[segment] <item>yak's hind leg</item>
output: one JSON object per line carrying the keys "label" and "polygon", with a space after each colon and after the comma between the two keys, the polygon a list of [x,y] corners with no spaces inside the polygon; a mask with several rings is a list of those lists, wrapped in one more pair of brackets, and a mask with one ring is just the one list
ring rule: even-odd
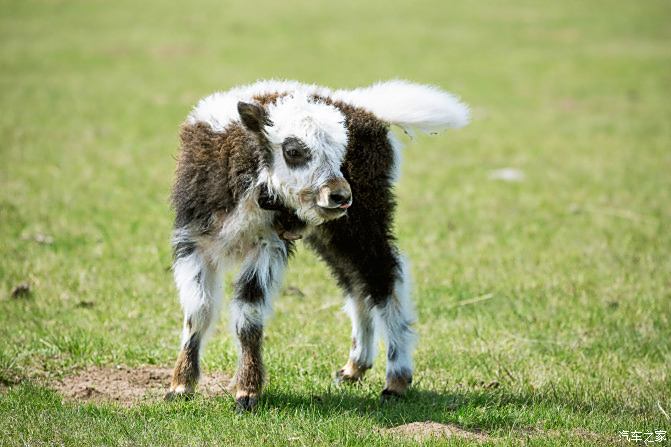
{"label": "yak's hind leg", "polygon": [[414,349],[415,339],[415,334],[411,326],[415,321],[414,307],[410,298],[410,290],[409,277],[406,264],[400,259],[397,271],[397,277],[391,295],[385,300],[377,304],[375,309],[381,332],[386,344],[387,354],[386,385],[382,393],[383,398],[403,396],[412,382],[413,372],[412,354]]}
{"label": "yak's hind leg", "polygon": [[176,259],[174,263],[174,275],[184,313],[184,322],[180,353],[176,362],[167,399],[182,395],[189,395],[193,393],[200,375],[199,358],[206,338],[218,317],[220,309],[222,289],[222,277],[221,272],[200,254],[193,243],[182,243],[176,246]]}
{"label": "yak's hind leg", "polygon": [[347,364],[336,373],[336,381],[359,381],[367,369],[371,368],[375,354],[375,333],[379,333],[385,340],[387,353],[386,385],[382,393],[383,398],[403,395],[411,384],[413,371],[412,358],[415,336],[412,326],[416,319],[409,292],[409,278],[407,267],[389,238],[372,235],[359,243],[344,243],[345,238],[355,237],[356,231],[348,231],[346,226],[334,226],[324,229],[332,233],[315,233],[308,238],[308,242],[329,265],[341,285],[349,296],[345,309],[352,319],[352,346]]}
{"label": "yak's hind leg", "polygon": [[344,367],[336,372],[336,382],[353,382],[360,381],[363,377],[366,371],[372,367],[375,354],[375,336],[373,314],[370,301],[366,297],[349,295],[344,309],[351,319],[352,327],[352,343],[348,360]]}
{"label": "yak's hind leg", "polygon": [[258,248],[248,255],[235,285],[235,294],[231,304],[232,310],[231,324],[239,343],[239,358],[238,367],[232,388],[235,393],[236,406],[239,411],[251,410],[256,406],[264,380],[264,370],[262,358],[262,343],[264,322],[271,309],[271,301],[281,281],[287,260],[287,245],[279,240],[262,241]]}

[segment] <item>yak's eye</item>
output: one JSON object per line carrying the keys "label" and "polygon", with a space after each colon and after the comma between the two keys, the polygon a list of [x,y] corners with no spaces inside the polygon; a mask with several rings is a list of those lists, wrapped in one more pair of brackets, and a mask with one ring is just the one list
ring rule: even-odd
{"label": "yak's eye", "polygon": [[303,166],[312,158],[309,150],[303,142],[297,138],[293,137],[289,137],[283,142],[282,146],[284,158],[288,166],[295,168]]}
{"label": "yak's eye", "polygon": [[299,151],[295,149],[290,149],[285,152],[285,154],[290,158],[299,158],[301,155],[300,151]]}

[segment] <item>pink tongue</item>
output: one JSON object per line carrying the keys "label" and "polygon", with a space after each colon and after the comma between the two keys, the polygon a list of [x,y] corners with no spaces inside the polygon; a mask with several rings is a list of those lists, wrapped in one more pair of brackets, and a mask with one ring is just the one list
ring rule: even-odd
{"label": "pink tongue", "polygon": [[344,209],[346,209],[350,207],[352,205],[350,204],[346,204],[339,206],[339,208]]}

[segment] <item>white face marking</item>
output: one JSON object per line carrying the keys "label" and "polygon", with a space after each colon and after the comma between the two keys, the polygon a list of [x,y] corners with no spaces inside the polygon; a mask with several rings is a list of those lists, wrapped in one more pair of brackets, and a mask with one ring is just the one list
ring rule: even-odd
{"label": "white face marking", "polygon": [[[330,180],[343,178],[340,170],[345,154],[347,142],[347,134],[344,115],[335,107],[309,99],[306,95],[294,94],[280,98],[277,103],[268,107],[268,118],[273,124],[264,128],[273,153],[273,165],[259,176],[259,182],[267,183],[271,192],[283,200],[285,204],[296,210],[299,217],[307,222],[318,225],[329,218],[317,205],[319,189]],[[285,159],[282,145],[289,138],[298,139],[309,151],[309,160],[301,166],[290,166]],[[338,217],[343,214],[332,214]]]}

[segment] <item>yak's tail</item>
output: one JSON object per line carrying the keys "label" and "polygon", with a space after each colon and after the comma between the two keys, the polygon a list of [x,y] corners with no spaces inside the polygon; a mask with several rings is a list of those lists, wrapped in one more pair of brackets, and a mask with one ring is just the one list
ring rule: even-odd
{"label": "yak's tail", "polygon": [[402,80],[393,80],[374,84],[369,87],[352,90],[343,90],[336,92],[335,97],[353,105],[366,109],[382,120],[398,126],[409,132],[416,130],[428,133],[435,133],[450,128],[459,128],[467,125],[470,119],[470,112],[469,107],[452,94],[433,86],[417,84]]}

